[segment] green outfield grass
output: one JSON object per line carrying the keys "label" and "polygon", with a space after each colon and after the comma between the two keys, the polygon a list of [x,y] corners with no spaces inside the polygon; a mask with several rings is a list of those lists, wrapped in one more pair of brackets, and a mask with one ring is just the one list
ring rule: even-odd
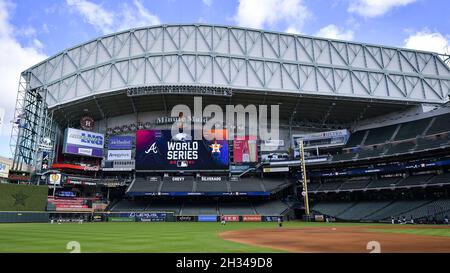
{"label": "green outfield grass", "polygon": [[[125,252],[138,253],[161,252],[180,252],[184,253],[193,252],[207,253],[216,252],[232,253],[253,252],[280,252],[280,251],[268,248],[261,248],[222,240],[217,234],[223,231],[245,229],[270,228],[278,228],[276,223],[229,223],[224,227],[217,223],[186,223],[169,222],[165,223],[90,223],[78,224],[74,223],[52,224],[0,224],[0,252],[67,253],[66,245],[70,241],[76,241],[80,243],[82,252],[88,253],[103,252]],[[364,224],[357,224],[285,222],[284,227],[355,226],[364,226]],[[445,229],[441,230],[422,229],[417,229],[418,234],[431,235],[450,236],[450,231]],[[389,230],[387,226],[385,230],[379,230],[385,232],[415,232],[413,227],[409,230]]]}

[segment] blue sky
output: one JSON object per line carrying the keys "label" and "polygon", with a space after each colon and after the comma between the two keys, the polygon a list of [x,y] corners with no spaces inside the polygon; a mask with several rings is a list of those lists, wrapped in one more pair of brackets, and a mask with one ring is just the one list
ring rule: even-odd
{"label": "blue sky", "polygon": [[0,89],[0,108],[5,109],[5,117],[0,136],[0,155],[11,156],[9,145],[10,123],[12,118],[20,72],[32,65],[67,48],[105,34],[124,29],[146,25],[178,23],[207,23],[258,28],[378,44],[427,50],[443,53],[450,53],[450,1],[446,0],[127,0],[123,1],[105,0],[41,0],[37,1],[23,0],[0,0]]}

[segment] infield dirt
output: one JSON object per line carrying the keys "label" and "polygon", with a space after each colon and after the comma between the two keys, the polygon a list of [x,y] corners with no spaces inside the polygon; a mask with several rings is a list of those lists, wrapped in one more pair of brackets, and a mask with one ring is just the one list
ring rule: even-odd
{"label": "infield dirt", "polygon": [[[380,252],[385,253],[450,253],[450,237],[409,234],[389,231],[396,229],[416,229],[421,228],[416,226],[366,226],[362,227],[328,227],[306,228],[280,228],[230,231],[220,233],[219,236],[226,240],[256,246],[265,247],[292,252],[301,253],[366,253],[371,252],[372,248],[368,247],[368,243],[374,241],[379,243],[380,247]],[[450,227],[432,227],[438,229],[450,229]]]}

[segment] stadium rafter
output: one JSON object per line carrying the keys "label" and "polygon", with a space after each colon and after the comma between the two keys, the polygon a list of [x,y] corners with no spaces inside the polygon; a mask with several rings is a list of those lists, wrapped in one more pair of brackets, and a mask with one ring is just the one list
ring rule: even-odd
{"label": "stadium rafter", "polygon": [[[297,125],[319,124],[325,128],[347,126],[359,118],[366,118],[424,103],[441,105],[449,101],[450,87],[450,69],[440,54],[398,48],[237,27],[200,24],[185,24],[181,25],[163,25],[132,29],[104,36],[65,50],[22,72],[11,141],[11,147],[15,156],[15,168],[20,168],[21,162],[35,166],[39,146],[44,138],[56,139],[57,125],[68,126],[83,114],[83,109],[89,109],[94,118],[103,119],[113,116],[145,111],[155,107],[166,112],[183,96],[204,95],[212,103],[253,103],[258,104],[269,101],[283,105],[280,115],[292,126]],[[139,95],[139,100],[133,97]]]}

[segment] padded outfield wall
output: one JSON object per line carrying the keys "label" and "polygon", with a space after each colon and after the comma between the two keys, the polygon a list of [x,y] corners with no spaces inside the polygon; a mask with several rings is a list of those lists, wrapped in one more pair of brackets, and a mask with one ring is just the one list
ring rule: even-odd
{"label": "padded outfield wall", "polygon": [[48,187],[46,186],[16,185],[18,184],[0,184],[0,211],[4,212],[11,211],[45,211],[46,209],[48,193]]}

